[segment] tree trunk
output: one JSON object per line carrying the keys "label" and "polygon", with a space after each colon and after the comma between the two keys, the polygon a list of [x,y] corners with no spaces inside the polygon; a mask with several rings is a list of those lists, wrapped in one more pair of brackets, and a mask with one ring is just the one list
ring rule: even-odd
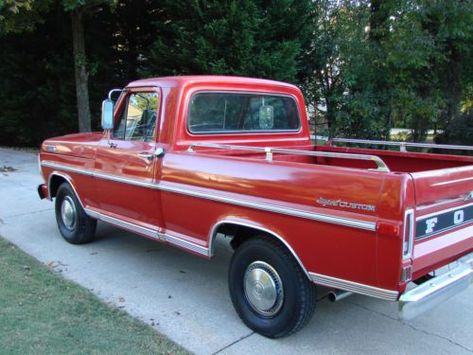
{"label": "tree trunk", "polygon": [[461,80],[462,74],[462,56],[454,46],[451,39],[448,44],[449,56],[449,61],[447,69],[447,76],[445,79],[446,86],[445,90],[446,102],[446,124],[449,123],[460,115],[460,110],[462,94]]}
{"label": "tree trunk", "polygon": [[72,24],[73,53],[74,59],[75,81],[77,102],[79,130],[81,132],[87,132],[91,131],[91,125],[88,86],[88,76],[86,58],[83,19],[83,12],[80,8],[71,12]]}

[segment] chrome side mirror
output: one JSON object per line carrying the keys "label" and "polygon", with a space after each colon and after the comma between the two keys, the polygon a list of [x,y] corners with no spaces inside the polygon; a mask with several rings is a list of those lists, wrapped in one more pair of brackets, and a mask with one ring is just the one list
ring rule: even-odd
{"label": "chrome side mirror", "polygon": [[101,125],[104,130],[112,130],[114,122],[113,121],[113,114],[114,104],[112,100],[110,99],[104,99],[102,103],[102,104]]}

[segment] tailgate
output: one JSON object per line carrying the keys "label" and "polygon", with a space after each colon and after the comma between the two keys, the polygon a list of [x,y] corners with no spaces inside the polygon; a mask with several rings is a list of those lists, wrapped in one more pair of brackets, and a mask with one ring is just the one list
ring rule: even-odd
{"label": "tailgate", "polygon": [[473,250],[473,165],[462,167],[411,173],[415,188],[415,200],[416,206],[415,213],[416,219],[414,236],[413,267],[414,279],[451,261]]}

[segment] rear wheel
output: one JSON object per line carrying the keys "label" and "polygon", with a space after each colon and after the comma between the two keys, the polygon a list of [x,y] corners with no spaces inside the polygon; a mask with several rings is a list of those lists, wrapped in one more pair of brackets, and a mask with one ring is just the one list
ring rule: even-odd
{"label": "rear wheel", "polygon": [[96,220],[87,216],[72,188],[66,181],[60,185],[56,194],[55,207],[55,211],[58,228],[63,238],[68,242],[74,244],[80,244],[87,243],[93,240],[96,227]]}
{"label": "rear wheel", "polygon": [[239,316],[248,327],[265,336],[272,338],[277,338],[291,334],[302,328],[312,317],[315,307],[315,286],[307,277],[292,255],[280,244],[262,235],[262,237],[250,239],[241,244],[235,252],[231,261],[229,272],[229,286],[232,302]]}

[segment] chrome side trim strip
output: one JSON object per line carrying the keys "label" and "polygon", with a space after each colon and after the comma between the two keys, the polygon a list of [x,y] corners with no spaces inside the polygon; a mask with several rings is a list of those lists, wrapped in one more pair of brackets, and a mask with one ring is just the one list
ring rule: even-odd
{"label": "chrome side trim strip", "polygon": [[345,226],[372,231],[376,231],[376,223],[357,220],[346,218],[335,217],[317,213],[303,211],[291,208],[268,204],[248,201],[243,200],[211,193],[197,191],[186,188],[182,188],[178,186],[172,186],[177,184],[166,182],[160,182],[159,187],[162,191],[178,193],[200,198],[246,207],[272,212],[307,219]]}
{"label": "chrome side trim strip", "polygon": [[298,256],[291,246],[287,242],[287,241],[278,234],[270,230],[260,226],[253,224],[232,219],[223,219],[214,224],[214,225],[211,229],[209,236],[209,255],[212,256],[214,255],[214,243],[216,236],[216,232],[221,225],[226,224],[235,225],[252,228],[266,233],[273,236],[284,244],[298,263],[301,268],[310,279],[309,273]]}
{"label": "chrome side trim strip", "polygon": [[144,227],[137,224],[120,219],[89,208],[85,208],[86,215],[96,219],[136,233],[144,235],[162,242],[168,242],[168,243],[199,254],[208,257],[210,257],[208,248],[202,246],[174,236],[169,234],[159,232],[159,228],[153,229]]}
{"label": "chrome side trim strip", "polygon": [[391,290],[379,288],[346,280],[333,277],[316,273],[310,272],[309,274],[312,281],[317,284],[329,287],[331,287],[356,293],[390,301],[397,301],[399,294],[399,292]]}
{"label": "chrome side trim strip", "polygon": [[128,184],[141,187],[155,189],[159,189],[159,188],[158,184],[153,183],[153,182],[142,179],[134,179],[122,177],[110,174],[98,172],[93,172],[93,177],[116,182]]}
{"label": "chrome side trim strip", "polygon": [[107,180],[128,184],[141,187],[158,189],[158,185],[148,181],[144,180],[127,178],[118,176],[111,174],[103,173],[94,171],[90,171],[83,169],[64,164],[59,164],[54,162],[48,161],[43,161],[41,164],[46,167],[49,167],[55,169],[59,169],[80,174],[88,176],[95,177],[102,179]]}
{"label": "chrome side trim strip", "polygon": [[100,220],[131,231],[145,235],[152,238],[159,239],[158,232],[157,230],[150,229],[148,228],[113,217],[107,215],[88,208],[85,209],[86,214],[93,218]]}
{"label": "chrome side trim strip", "polygon": [[172,244],[197,253],[203,255],[207,257],[210,257],[208,248],[202,246],[188,241],[168,234],[161,234],[162,238],[166,241]]}
{"label": "chrome side trim strip", "polygon": [[89,176],[93,176],[94,174],[93,172],[85,170],[86,169],[79,168],[66,164],[59,164],[54,162],[48,161],[42,161],[41,164],[42,166],[49,167],[55,169],[59,169],[64,170],[70,172],[74,172],[80,174]]}
{"label": "chrome side trim strip", "polygon": [[311,212],[265,203],[254,202],[236,198],[225,196],[220,193],[210,192],[202,192],[189,185],[184,185],[184,187],[177,183],[163,181],[159,183],[155,183],[138,179],[132,179],[99,172],[94,172],[48,161],[43,161],[42,165],[53,168],[60,169],[99,178],[142,187],[156,189],[167,192],[177,193],[194,197],[200,198],[256,209],[317,221],[371,231],[376,231],[376,223],[348,218],[337,217],[318,213]]}
{"label": "chrome side trim strip", "polygon": [[73,183],[72,182],[71,178],[69,176],[57,171],[54,171],[49,175],[47,184],[48,188],[48,200],[52,201],[51,190],[51,181],[54,176],[58,176],[62,178],[67,181],[72,188],[82,208],[84,208],[85,207]]}

